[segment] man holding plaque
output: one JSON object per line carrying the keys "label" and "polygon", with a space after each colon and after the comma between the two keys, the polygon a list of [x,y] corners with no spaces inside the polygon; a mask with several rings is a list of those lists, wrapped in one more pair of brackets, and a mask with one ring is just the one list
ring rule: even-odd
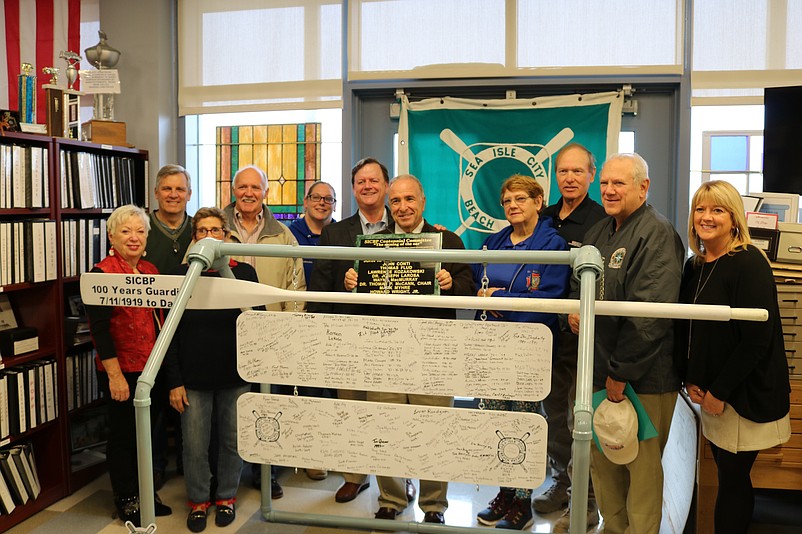
{"label": "man holding plaque", "polygon": [[[424,220],[425,196],[420,181],[412,175],[400,175],[392,181],[389,188],[389,202],[393,223],[379,234],[393,234],[387,236],[388,241],[413,238],[410,234],[423,238],[428,234],[437,234],[444,249],[464,249],[463,243],[457,235],[447,230],[441,232]],[[450,295],[465,296],[475,295],[476,290],[469,264],[443,263],[440,269],[435,269],[435,279],[441,293]],[[405,490],[405,479],[377,476],[380,491],[378,512],[374,515],[378,519],[393,519],[408,506]],[[424,521],[430,523],[444,523],[443,514],[447,507],[447,482],[420,480],[419,506],[424,512]],[[438,406],[453,406],[453,398],[440,396],[368,391],[366,396],[368,401]],[[382,308],[383,314],[398,316],[456,319],[456,310],[447,308],[394,307]],[[344,283],[346,290],[357,288],[358,274],[353,268],[346,272]]]}

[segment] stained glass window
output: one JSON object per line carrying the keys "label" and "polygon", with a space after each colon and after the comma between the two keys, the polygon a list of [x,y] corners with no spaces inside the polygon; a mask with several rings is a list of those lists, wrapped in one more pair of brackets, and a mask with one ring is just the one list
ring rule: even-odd
{"label": "stained glass window", "polygon": [[277,219],[289,220],[297,218],[303,211],[303,197],[308,184],[320,180],[321,158],[321,123],[301,123],[257,126],[222,126],[216,128],[216,154],[217,206],[223,208],[234,201],[230,182],[239,169],[248,165],[254,165],[266,171],[269,187],[266,202]]}

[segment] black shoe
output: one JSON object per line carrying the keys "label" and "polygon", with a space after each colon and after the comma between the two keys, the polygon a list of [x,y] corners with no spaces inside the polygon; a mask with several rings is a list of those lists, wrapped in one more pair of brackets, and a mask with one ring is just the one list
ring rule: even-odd
{"label": "black shoe", "polygon": [[425,512],[424,518],[424,522],[431,523],[444,524],[444,514],[441,512],[434,511]]}
{"label": "black shoe", "polygon": [[172,514],[172,510],[168,505],[163,504],[158,494],[154,494],[154,502],[155,516],[159,517],[168,516]]}
{"label": "black shoe", "polygon": [[216,508],[215,525],[218,527],[223,527],[227,526],[232,523],[235,519],[236,515],[233,502],[229,505],[217,504]]}
{"label": "black shoe", "polygon": [[207,511],[204,509],[197,509],[190,512],[187,518],[187,528],[192,532],[197,533],[201,532],[206,529],[207,523]]}
{"label": "black shoe", "polygon": [[271,499],[279,499],[283,497],[284,493],[283,489],[276,479],[272,477],[271,482]]}
{"label": "black shoe", "polygon": [[376,513],[374,518],[378,519],[395,520],[398,511],[392,508],[386,507],[380,507]]}
{"label": "black shoe", "polygon": [[511,503],[507,512],[503,519],[497,523],[495,528],[514,530],[524,530],[529,528],[533,523],[533,519],[532,504],[530,498],[514,498]]}
{"label": "black shoe", "polygon": [[117,515],[125,525],[126,521],[131,521],[135,526],[139,527],[141,522],[140,517],[139,501],[137,496],[133,496],[131,497],[118,497],[114,499]]}
{"label": "black shoe", "polygon": [[493,526],[497,524],[506,514],[513,500],[515,491],[507,488],[501,488],[499,492],[493,500],[489,503],[488,507],[477,514],[478,522],[484,525]]}

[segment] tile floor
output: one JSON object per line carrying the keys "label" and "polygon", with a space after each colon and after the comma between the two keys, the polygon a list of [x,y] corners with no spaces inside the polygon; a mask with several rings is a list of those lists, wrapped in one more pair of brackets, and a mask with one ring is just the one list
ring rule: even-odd
{"label": "tile floor", "polygon": [[[8,534],[44,534],[85,533],[115,534],[127,532],[120,521],[110,518],[113,511],[112,498],[107,476],[101,476],[97,480],[10,530]],[[325,481],[310,481],[301,470],[284,469],[279,478],[285,490],[285,497],[274,502],[274,510],[340,515],[356,517],[371,517],[377,506],[378,488],[373,480],[370,488],[349,504],[335,504],[333,497],[342,480],[338,474],[332,474]],[[237,520],[224,530],[214,526],[212,513],[206,532],[237,534],[333,534],[362,531],[311,526],[270,523],[263,521],[260,510],[260,493],[245,482],[250,477],[244,477],[238,494]],[[799,534],[802,530],[802,492],[758,490],[754,522],[749,529],[749,534]],[[451,484],[449,488],[450,506],[445,515],[447,525],[476,526],[475,516],[497,492],[496,488],[463,484]],[[158,533],[188,533],[185,525],[186,511],[183,477],[173,475],[159,493],[163,501],[173,507],[173,514],[157,520]],[[529,531],[537,533],[549,533],[560,512],[543,516],[535,515],[535,522]],[[415,506],[411,506],[399,517],[399,521],[422,521],[423,513]],[[543,486],[535,490],[536,495],[548,488],[548,480]],[[600,534],[603,530],[599,527],[588,532]]]}

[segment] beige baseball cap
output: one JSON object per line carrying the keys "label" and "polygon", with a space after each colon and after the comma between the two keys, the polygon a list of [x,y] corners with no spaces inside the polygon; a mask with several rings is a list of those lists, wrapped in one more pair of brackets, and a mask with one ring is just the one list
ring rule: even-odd
{"label": "beige baseball cap", "polygon": [[594,413],[593,422],[593,427],[599,443],[601,450],[610,461],[619,465],[630,464],[638,456],[638,421],[636,412],[631,402],[627,397],[621,402],[615,403],[607,399],[603,400]]}

